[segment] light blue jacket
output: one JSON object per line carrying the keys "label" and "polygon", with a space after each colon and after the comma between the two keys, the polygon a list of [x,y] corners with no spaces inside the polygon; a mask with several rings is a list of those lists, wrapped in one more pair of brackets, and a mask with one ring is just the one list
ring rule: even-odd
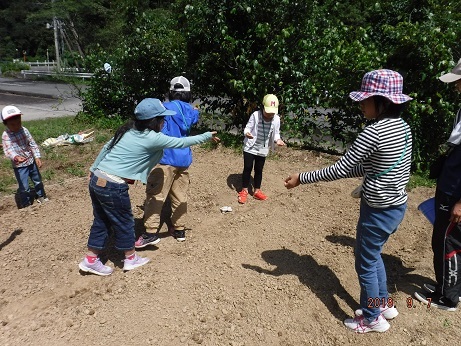
{"label": "light blue jacket", "polygon": [[120,140],[111,150],[107,150],[110,140],[102,149],[90,169],[93,173],[94,169],[98,169],[117,176],[123,178],[135,180],[140,180],[143,184],[147,183],[147,179],[148,175],[155,165],[158,164],[163,154],[163,148],[182,148],[197,144],[203,143],[212,138],[211,132],[207,132],[199,135],[189,137],[179,138],[170,137],[163,134],[147,130],[143,131],[129,130],[123,136]]}

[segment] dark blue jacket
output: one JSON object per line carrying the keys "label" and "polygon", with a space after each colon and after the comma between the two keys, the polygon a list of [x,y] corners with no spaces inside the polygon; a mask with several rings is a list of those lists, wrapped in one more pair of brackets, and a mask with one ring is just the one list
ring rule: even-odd
{"label": "dark blue jacket", "polygon": [[[163,104],[167,109],[175,111],[177,114],[173,116],[166,116],[162,132],[166,135],[180,138],[189,136],[190,131],[192,126],[198,122],[199,118],[199,111],[195,109],[188,103],[177,100],[169,102]],[[186,168],[190,166],[192,162],[192,152],[190,147],[185,148],[175,149],[164,149],[164,153],[160,163],[161,164],[169,165],[177,167]]]}
{"label": "dark blue jacket", "polygon": [[[453,200],[457,200],[461,199],[461,144],[453,145],[451,145],[452,148],[450,152],[443,165],[443,167],[439,177],[438,176],[436,189],[441,191],[449,196],[453,197]],[[459,109],[456,117],[454,122],[453,129],[461,122],[461,109]]]}
{"label": "dark blue jacket", "polygon": [[456,145],[453,149],[445,161],[440,175],[437,181],[437,189],[442,191],[446,194],[452,197],[457,200],[461,199],[461,145]]}

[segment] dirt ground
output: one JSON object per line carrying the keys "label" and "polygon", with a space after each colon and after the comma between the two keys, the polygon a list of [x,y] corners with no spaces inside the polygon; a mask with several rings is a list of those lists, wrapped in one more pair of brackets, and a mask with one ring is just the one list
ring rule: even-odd
{"label": "dirt ground", "polygon": [[[349,193],[360,183],[360,179],[345,179],[333,182],[304,185],[289,191],[284,188],[283,180],[289,173],[320,168],[336,160],[328,155],[287,148],[278,149],[278,154],[266,161],[262,190],[270,196],[267,201],[250,200],[246,205],[238,205],[236,190],[239,186],[243,161],[240,153],[221,148],[211,151],[194,147],[194,163],[190,170],[191,180],[187,240],[182,244],[168,236],[164,226],[160,244],[138,251],[152,260],[147,265],[127,273],[122,272],[122,255],[111,248],[107,251],[108,265],[115,267],[114,273],[107,277],[79,273],[78,264],[85,252],[88,233],[92,220],[92,210],[85,177],[70,179],[58,185],[45,185],[51,202],[21,210],[16,209],[13,196],[1,197],[0,202],[0,345],[99,345],[103,344],[152,345],[352,345],[457,345],[461,337],[461,315],[428,308],[411,297],[423,283],[433,281],[430,223],[416,210],[418,204],[433,195],[433,189],[419,187],[409,192],[408,210],[400,229],[389,239],[383,254],[389,277],[389,289],[400,313],[386,333],[355,334],[344,327],[342,322],[358,307],[359,288],[354,267],[353,249],[359,204]],[[141,183],[129,189],[139,233],[144,191]],[[233,212],[220,213],[221,206],[232,206]]]}

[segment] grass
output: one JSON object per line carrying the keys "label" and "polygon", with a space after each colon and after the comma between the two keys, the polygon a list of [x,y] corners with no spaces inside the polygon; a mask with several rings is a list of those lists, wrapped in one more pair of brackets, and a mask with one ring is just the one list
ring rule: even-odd
{"label": "grass", "polygon": [[428,173],[415,173],[411,175],[410,180],[408,184],[407,189],[411,191],[413,188],[420,187],[427,187],[431,188],[435,187],[436,183],[437,182],[433,179],[429,179],[428,177]]}
{"label": "grass", "polygon": [[[61,117],[48,119],[22,122],[24,126],[30,131],[38,145],[48,138],[54,138],[64,134],[73,134],[91,128],[95,131],[95,139],[91,142],[86,144],[55,147],[40,148],[43,166],[40,170],[45,185],[52,183],[58,183],[73,177],[83,177],[87,175],[90,166],[99,152],[103,144],[111,138],[115,130],[121,123],[121,119],[115,119],[111,120],[105,119],[90,123],[90,118]],[[0,196],[12,194],[16,191],[17,186],[10,160],[2,156],[0,160]],[[232,148],[237,152],[242,152],[242,136],[222,132],[217,135],[221,140],[221,145]],[[413,174],[408,185],[409,190],[419,186],[435,187],[435,181],[427,178],[427,174]],[[212,151],[217,145],[209,142],[201,146]],[[200,130],[193,134],[204,132]]]}

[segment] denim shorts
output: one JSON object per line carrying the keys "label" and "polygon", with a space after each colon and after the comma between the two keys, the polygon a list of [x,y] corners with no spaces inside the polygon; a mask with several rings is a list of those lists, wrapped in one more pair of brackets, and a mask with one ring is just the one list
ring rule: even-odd
{"label": "denim shorts", "polygon": [[125,251],[133,249],[135,240],[134,221],[128,190],[129,190],[128,184],[124,183],[115,183],[91,174],[89,186],[89,190],[93,208],[94,220],[90,230],[88,242],[88,247],[93,249],[100,250],[104,249],[109,236],[109,232],[113,230],[115,241],[115,248],[119,250]]}

